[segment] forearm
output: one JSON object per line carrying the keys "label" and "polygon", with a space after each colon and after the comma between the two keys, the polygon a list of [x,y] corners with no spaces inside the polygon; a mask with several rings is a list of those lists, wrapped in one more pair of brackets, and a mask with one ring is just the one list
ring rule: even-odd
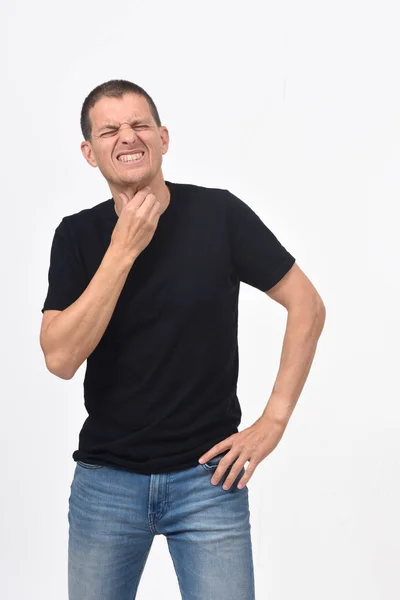
{"label": "forearm", "polygon": [[275,383],[270,398],[260,419],[279,424],[285,427],[294,409],[309,374],[316,350],[318,340],[324,327],[325,317],[325,308],[321,300],[316,298],[313,305],[297,305],[288,311],[287,323],[283,342],[279,368]]}
{"label": "forearm", "polygon": [[134,260],[129,259],[110,244],[98,269],[86,289],[78,299],[54,318],[44,332],[41,342],[47,365],[51,372],[65,379],[70,379],[99,343],[108,325]]}

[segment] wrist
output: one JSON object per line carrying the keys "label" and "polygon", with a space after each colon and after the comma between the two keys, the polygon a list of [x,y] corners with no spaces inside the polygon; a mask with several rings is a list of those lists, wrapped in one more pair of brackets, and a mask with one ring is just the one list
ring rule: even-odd
{"label": "wrist", "polygon": [[285,429],[287,425],[294,408],[293,404],[290,400],[283,396],[273,392],[260,418],[261,421],[266,422],[270,425],[273,425],[279,428]]}
{"label": "wrist", "polygon": [[122,268],[124,270],[130,270],[130,269],[136,260],[137,256],[136,254],[130,254],[123,250],[115,244],[111,242],[107,251],[107,254],[112,262],[117,266]]}

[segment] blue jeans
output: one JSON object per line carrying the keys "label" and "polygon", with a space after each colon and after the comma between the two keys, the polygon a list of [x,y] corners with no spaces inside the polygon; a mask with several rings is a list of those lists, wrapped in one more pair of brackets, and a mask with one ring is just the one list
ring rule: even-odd
{"label": "blue jeans", "polygon": [[75,469],[69,501],[68,584],[69,600],[133,600],[155,535],[165,535],[183,600],[254,600],[255,592],[248,495],[248,488],[237,489],[237,485],[245,470],[243,469],[229,490],[223,490],[222,485],[229,472],[229,468],[216,486],[209,482],[224,452],[209,461],[181,471],[149,475],[133,473],[120,469],[78,462]]}

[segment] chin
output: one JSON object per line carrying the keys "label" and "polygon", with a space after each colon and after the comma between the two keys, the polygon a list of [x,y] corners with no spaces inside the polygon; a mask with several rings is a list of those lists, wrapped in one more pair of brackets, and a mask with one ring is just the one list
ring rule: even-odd
{"label": "chin", "polygon": [[131,174],[120,180],[124,183],[127,184],[132,183],[130,184],[135,184],[140,182],[147,178],[147,174],[141,174],[137,173],[139,174]]}

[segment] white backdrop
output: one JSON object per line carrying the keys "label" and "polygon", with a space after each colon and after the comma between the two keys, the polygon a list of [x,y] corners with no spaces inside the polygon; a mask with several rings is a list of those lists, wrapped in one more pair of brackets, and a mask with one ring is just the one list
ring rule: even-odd
{"label": "white backdrop", "polygon": [[[252,207],[293,255],[321,294],[327,309],[327,318],[310,376],[279,446],[258,468],[249,483],[257,600],[394,600],[399,598],[398,564],[400,547],[399,504],[399,295],[399,238],[400,146],[399,17],[397,1],[319,0],[163,2],[91,1],[73,3],[6,1],[1,5],[2,85],[1,106],[2,162],[1,311],[2,316],[1,403],[0,597],[6,600],[67,600],[67,506],[74,466],[72,457],[86,413],[83,404],[84,365],[71,381],[58,379],[46,370],[39,339],[52,236],[61,218],[112,197],[99,169],[91,169],[81,155],[79,120],[82,102],[91,89],[108,79],[121,78],[140,84],[153,97],[172,140],[162,167],[166,180],[228,188]],[[242,283],[239,310],[239,396],[243,412],[241,430],[261,415],[276,377],[287,312],[261,292]],[[165,538],[156,536],[139,588],[137,600],[181,598]]]}

